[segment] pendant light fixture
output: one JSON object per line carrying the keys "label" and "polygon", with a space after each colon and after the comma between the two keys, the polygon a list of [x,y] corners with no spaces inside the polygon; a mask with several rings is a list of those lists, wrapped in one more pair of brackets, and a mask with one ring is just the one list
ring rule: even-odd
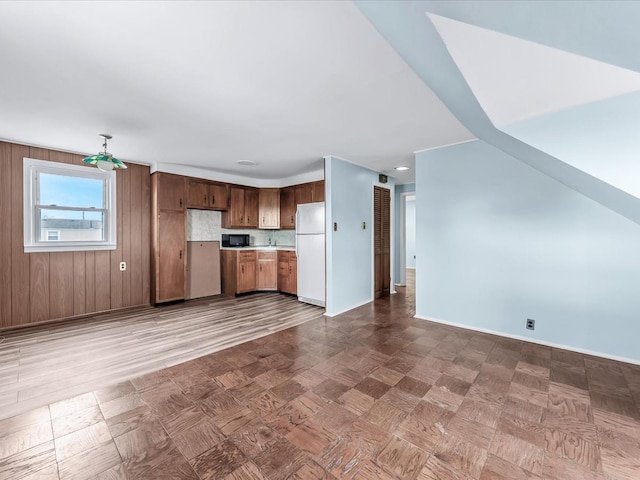
{"label": "pendant light fixture", "polygon": [[103,146],[104,150],[98,154],[86,157],[83,160],[84,163],[95,165],[102,171],[110,171],[114,169],[126,169],[127,167],[122,161],[112,156],[112,154],[107,151],[107,141],[113,137],[108,134],[99,134],[104,140]]}

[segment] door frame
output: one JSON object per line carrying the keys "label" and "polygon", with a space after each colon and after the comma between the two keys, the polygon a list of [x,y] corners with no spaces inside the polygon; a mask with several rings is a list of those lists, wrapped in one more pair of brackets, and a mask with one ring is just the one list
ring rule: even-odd
{"label": "door frame", "polygon": [[399,274],[396,285],[399,286],[406,286],[406,202],[409,197],[415,197],[416,193],[414,191],[410,192],[400,192],[400,216],[399,220],[400,224],[399,235],[399,244],[398,248],[399,254]]}

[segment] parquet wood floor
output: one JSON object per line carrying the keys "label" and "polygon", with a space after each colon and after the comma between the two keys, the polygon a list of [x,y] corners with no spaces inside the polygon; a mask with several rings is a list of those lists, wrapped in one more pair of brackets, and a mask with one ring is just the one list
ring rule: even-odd
{"label": "parquet wood floor", "polygon": [[[318,316],[296,326],[213,353],[180,362],[128,380],[99,387],[0,421],[0,479],[134,478],[155,479],[284,479],[553,480],[637,480],[640,476],[640,367],[413,319],[413,299],[410,285],[393,295],[331,319]],[[176,320],[204,315],[203,304],[160,310]],[[127,321],[114,316],[101,319],[92,335],[96,360],[101,354],[102,329],[112,322]],[[260,302],[274,301],[261,295],[243,298],[258,316]],[[144,311],[140,321],[148,321],[155,313]],[[184,335],[198,335],[186,326]]]}

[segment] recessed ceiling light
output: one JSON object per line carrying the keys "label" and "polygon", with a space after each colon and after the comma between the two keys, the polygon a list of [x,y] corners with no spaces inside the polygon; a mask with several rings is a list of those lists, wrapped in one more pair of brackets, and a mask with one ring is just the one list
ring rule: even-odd
{"label": "recessed ceiling light", "polygon": [[257,166],[258,164],[259,163],[249,160],[238,160],[236,163],[243,166]]}
{"label": "recessed ceiling light", "polygon": [[411,168],[407,166],[398,166],[394,168],[396,169],[395,170],[399,171],[403,171],[408,170]]}

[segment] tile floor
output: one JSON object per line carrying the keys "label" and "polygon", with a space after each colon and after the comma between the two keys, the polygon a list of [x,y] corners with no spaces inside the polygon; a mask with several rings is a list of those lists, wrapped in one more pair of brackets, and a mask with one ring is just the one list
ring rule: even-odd
{"label": "tile floor", "polygon": [[640,367],[413,319],[413,297],[401,291],[398,295],[369,304],[335,318],[315,320],[231,348],[114,385],[110,385],[0,421],[0,479],[78,479],[82,478],[209,479],[375,479],[632,480],[640,479]]}

